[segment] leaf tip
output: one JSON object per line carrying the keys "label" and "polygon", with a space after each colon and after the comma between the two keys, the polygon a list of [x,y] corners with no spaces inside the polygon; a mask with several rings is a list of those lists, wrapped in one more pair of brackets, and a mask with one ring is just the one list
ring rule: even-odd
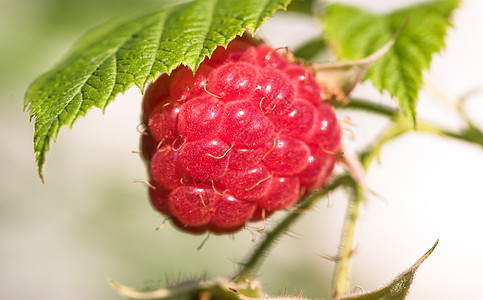
{"label": "leaf tip", "polygon": [[415,270],[432,254],[439,242],[439,239],[436,240],[436,241],[430,249],[422,256],[421,255],[420,259],[410,268]]}
{"label": "leaf tip", "polygon": [[42,183],[45,183],[45,169],[44,171],[45,163],[45,152],[36,150],[38,151],[35,151],[37,167],[37,172],[40,179]]}
{"label": "leaf tip", "polygon": [[132,291],[131,289],[124,286],[112,279],[109,279],[108,282],[111,288],[121,295],[127,297],[130,293]]}
{"label": "leaf tip", "polygon": [[111,279],[109,279],[108,282],[111,287],[116,290],[120,287],[120,283],[119,285],[115,280]]}
{"label": "leaf tip", "polygon": [[427,253],[423,256],[429,256],[435,249],[439,243],[439,239],[437,239],[431,249],[427,251]]}
{"label": "leaf tip", "polygon": [[38,175],[43,185],[45,182],[45,174],[44,165],[40,163],[38,163]]}
{"label": "leaf tip", "polygon": [[407,114],[409,114],[408,118],[409,117],[412,124],[414,130],[416,131],[418,130],[418,126],[417,117],[416,111],[412,111]]}

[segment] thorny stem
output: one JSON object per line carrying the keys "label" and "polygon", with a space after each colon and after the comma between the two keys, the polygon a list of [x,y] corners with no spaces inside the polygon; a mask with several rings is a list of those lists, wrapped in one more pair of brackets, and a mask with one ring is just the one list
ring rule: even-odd
{"label": "thorny stem", "polygon": [[[278,239],[286,233],[288,228],[294,224],[302,214],[298,211],[305,211],[309,209],[323,196],[341,186],[351,186],[353,194],[348,206],[336,269],[333,286],[334,290],[333,297],[337,298],[347,293],[349,285],[350,263],[353,252],[354,239],[359,211],[364,195],[364,189],[354,181],[350,175],[344,173],[322,190],[316,191],[309,195],[305,201],[297,207],[296,211],[289,214],[277,224],[275,228],[266,234],[264,239],[260,242],[248,258],[245,263],[241,264],[241,269],[232,277],[236,283],[254,277],[264,258]],[[393,123],[373,146],[367,151],[360,155],[362,165],[366,170],[374,158],[376,158],[382,146],[387,142],[401,135],[414,129],[412,122],[400,114],[397,109],[386,105],[382,105],[359,99],[352,99],[347,106],[341,108],[357,109],[383,115],[389,117]],[[453,138],[477,144],[483,147],[483,133],[469,122],[467,127],[459,132],[449,131],[427,123],[419,121],[417,131],[431,133]]]}
{"label": "thorny stem", "polygon": [[[334,275],[333,292],[332,296],[334,300],[346,294],[349,288],[350,274],[350,265],[351,259],[354,249],[354,239],[360,206],[364,198],[364,189],[354,181],[353,184],[353,193],[348,206],[339,250],[338,259]],[[375,104],[364,100],[356,99],[352,99],[347,108],[353,108],[360,109],[375,113],[384,115],[390,118],[393,122],[389,128],[380,137],[369,150],[360,155],[362,165],[366,171],[373,159],[377,157],[383,145],[387,142],[407,132],[413,130],[413,124],[403,116],[399,114],[397,110],[388,106]],[[465,117],[468,126],[459,132],[455,132],[443,129],[428,123],[419,121],[417,131],[431,133],[453,138],[483,146],[483,133],[477,128]]]}
{"label": "thorny stem", "polygon": [[332,297],[336,299],[344,295],[348,292],[350,279],[350,269],[351,259],[354,249],[353,249],[356,225],[359,215],[359,209],[363,199],[363,189],[354,183],[354,187],[353,196],[348,205],[346,219],[345,218],[343,233],[341,239],[339,252],[337,258],[337,262],[334,274],[333,292]]}
{"label": "thorny stem", "polygon": [[264,238],[257,246],[248,258],[245,263],[241,264],[241,269],[233,277],[234,282],[239,282],[254,277],[264,258],[278,239],[285,234],[290,227],[303,215],[303,212],[309,209],[320,199],[329,192],[348,182],[350,178],[347,174],[334,179],[332,183],[327,186],[322,190],[315,191],[308,196],[307,199],[298,206],[295,211],[290,213],[270,231],[266,234]]}
{"label": "thorny stem", "polygon": [[[479,145],[483,147],[483,132],[474,125],[467,117],[464,112],[460,108],[459,112],[468,125],[459,131],[458,132],[444,129],[423,121],[418,121],[417,131],[431,133]],[[402,117],[396,108],[393,108],[386,105],[377,104],[366,100],[358,99],[351,99],[350,103],[346,106],[342,106],[338,108],[358,109],[390,117],[392,119]],[[409,131],[413,129],[409,122],[405,125],[409,125],[406,131]]]}
{"label": "thorny stem", "polygon": [[[349,289],[351,266],[351,260],[354,250],[354,244],[356,228],[360,207],[364,199],[364,188],[351,178],[352,182],[352,197],[349,202],[340,243],[336,266],[333,278],[333,285],[332,298],[336,299],[347,294]],[[377,157],[380,150],[385,143],[412,129],[412,123],[408,120],[404,118],[393,117],[394,123],[380,137],[367,152],[360,154],[361,163],[366,171],[373,159]]]}

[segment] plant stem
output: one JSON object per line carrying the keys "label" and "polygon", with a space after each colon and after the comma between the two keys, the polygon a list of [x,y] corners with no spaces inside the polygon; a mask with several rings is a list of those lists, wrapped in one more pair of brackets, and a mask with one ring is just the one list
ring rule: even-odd
{"label": "plant stem", "polygon": [[[334,275],[333,292],[332,297],[336,299],[346,294],[349,288],[350,269],[351,257],[353,253],[355,231],[360,207],[364,197],[364,189],[357,182],[353,181],[353,195],[348,205],[339,249],[338,258]],[[351,108],[360,109],[379,114],[389,117],[392,121],[391,126],[373,143],[368,151],[361,153],[360,158],[363,167],[366,171],[373,159],[377,158],[382,147],[388,142],[414,129],[411,121],[398,113],[397,110],[387,106],[375,104],[368,101],[353,98],[347,108]],[[426,132],[456,139],[483,146],[483,133],[470,122],[467,123],[467,127],[458,132],[446,130],[426,122],[418,121],[418,125],[417,132]]]}
{"label": "plant stem", "polygon": [[[461,116],[466,122],[467,126],[458,132],[444,129],[423,121],[418,121],[417,132],[426,132],[435,134],[456,139],[461,141],[465,141],[471,143],[476,144],[483,147],[483,132],[470,121],[462,109],[458,109]],[[345,108],[363,110],[370,112],[387,116],[393,119],[395,118],[402,117],[399,113],[397,109],[384,105],[374,103],[367,100],[359,99],[351,99],[350,103],[346,106],[340,106],[337,108],[343,109]]]}
{"label": "plant stem", "polygon": [[[349,200],[340,243],[336,266],[333,279],[334,277],[332,296],[333,299],[338,299],[349,291],[351,259],[353,254],[356,228],[360,207],[364,199],[364,188],[357,182],[351,178],[352,196]],[[381,149],[385,143],[413,129],[412,124],[407,118],[399,117],[395,114],[392,118],[393,122],[372,146],[369,150],[360,155],[361,166],[366,170],[369,168],[370,164],[378,155]],[[389,112],[389,110],[381,110],[384,112]]]}
{"label": "plant stem", "polygon": [[287,232],[288,228],[293,225],[296,221],[320,199],[329,192],[344,184],[347,184],[350,180],[350,175],[344,175],[334,179],[332,183],[324,187],[323,189],[312,192],[305,200],[276,225],[276,227],[265,235],[265,237],[258,245],[245,262],[241,265],[242,267],[238,273],[233,276],[235,282],[239,282],[243,280],[253,278],[267,254],[269,252],[276,241]]}
{"label": "plant stem", "polygon": [[363,190],[359,185],[355,185],[353,197],[349,201],[345,222],[338,255],[336,267],[334,275],[333,291],[332,298],[336,299],[344,295],[348,292],[350,280],[350,269],[351,259],[353,252],[355,232],[356,230],[356,225],[359,215],[359,209],[363,199]]}
{"label": "plant stem", "polygon": [[340,106],[337,108],[346,108],[353,109],[364,110],[375,113],[384,115],[390,117],[392,117],[398,114],[398,112],[397,108],[393,108],[386,105],[379,104],[371,102],[367,100],[351,98],[349,104],[345,106]]}
{"label": "plant stem", "polygon": [[[253,278],[261,265],[264,258],[278,239],[285,234],[292,225],[323,196],[342,185],[353,187],[353,195],[348,205],[336,268],[333,287],[333,298],[340,297],[347,293],[349,286],[350,264],[353,248],[356,228],[360,207],[363,201],[364,191],[363,187],[357,184],[350,175],[345,174],[338,177],[329,185],[320,190],[312,192],[295,210],[291,212],[277,224],[275,228],[266,234],[264,238],[257,246],[248,258],[245,263],[241,264],[241,268],[233,277],[233,281],[238,282]],[[412,123],[398,112],[397,108],[376,104],[362,99],[351,99],[349,106],[339,108],[351,108],[371,112],[389,117],[393,123],[373,146],[367,151],[360,155],[362,165],[367,170],[372,160],[376,158],[382,146],[387,142],[401,135],[414,129]],[[471,124],[459,132],[448,131],[425,122],[418,122],[418,132],[427,132],[457,139],[483,146],[483,133]]]}

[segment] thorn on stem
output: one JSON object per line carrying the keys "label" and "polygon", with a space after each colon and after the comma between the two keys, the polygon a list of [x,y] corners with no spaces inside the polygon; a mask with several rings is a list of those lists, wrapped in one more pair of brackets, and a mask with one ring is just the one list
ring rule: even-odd
{"label": "thorn on stem", "polygon": [[317,255],[321,257],[332,262],[336,262],[340,261],[340,257],[338,256],[332,256],[321,254]]}

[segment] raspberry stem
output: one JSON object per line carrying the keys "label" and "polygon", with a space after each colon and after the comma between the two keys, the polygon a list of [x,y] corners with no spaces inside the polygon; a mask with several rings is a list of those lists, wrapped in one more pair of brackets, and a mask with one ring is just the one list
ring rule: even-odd
{"label": "raspberry stem", "polygon": [[[260,266],[264,258],[271,249],[274,244],[298,219],[302,214],[298,212],[309,210],[322,196],[342,185],[352,187],[352,198],[349,203],[347,210],[343,234],[340,244],[340,250],[336,270],[334,274],[333,293],[334,298],[342,296],[347,293],[349,287],[350,267],[353,251],[357,221],[359,216],[359,210],[364,197],[364,190],[348,173],[335,178],[333,182],[325,187],[324,189],[315,191],[291,213],[286,216],[276,227],[267,233],[265,237],[258,245],[253,252],[242,266],[241,270],[233,277],[235,281],[239,282],[245,279],[253,277]],[[404,118],[398,117],[399,115],[395,109],[384,106],[375,105],[369,102],[360,100],[351,102],[358,108],[370,111],[392,117],[393,123],[373,146],[367,151],[361,154],[360,159],[364,168],[367,169],[383,145],[387,142],[413,129],[411,122]],[[473,138],[461,134],[440,129],[429,124],[420,122],[418,129],[422,131],[440,134],[458,139],[483,145],[481,139]]]}
{"label": "raspberry stem", "polygon": [[[364,199],[365,193],[364,187],[350,176],[351,184],[349,185],[352,189],[352,195],[348,205],[341,240],[339,246],[338,258],[333,278],[333,285],[332,298],[335,299],[345,295],[349,290],[351,264],[351,260],[354,250],[354,244],[357,221],[359,216],[359,209]],[[385,143],[392,140],[413,129],[412,123],[407,119],[395,113],[392,117],[393,122],[389,128],[381,135],[377,141],[373,143],[370,149],[360,155],[361,164],[365,171],[368,169],[372,161],[377,158],[380,151]],[[370,104],[366,107],[376,109],[374,110],[385,114],[390,112],[389,108],[374,106]],[[360,105],[365,103],[359,102]]]}
{"label": "raspberry stem", "polygon": [[359,209],[364,197],[364,191],[362,187],[354,182],[353,197],[349,200],[344,227],[343,234],[341,240],[334,277],[332,298],[337,299],[345,294],[349,291],[351,259],[354,252],[353,248],[357,222],[359,215]]}
{"label": "raspberry stem", "polygon": [[[335,299],[345,295],[349,290],[351,266],[351,260],[354,250],[354,244],[357,221],[359,216],[359,210],[364,198],[365,188],[353,178],[350,177],[351,182],[349,185],[352,189],[352,196],[349,202],[344,223],[342,235],[339,247],[338,259],[333,277],[333,285],[332,298]],[[385,143],[413,129],[412,124],[409,120],[394,115],[392,124],[379,138],[375,143],[373,143],[369,150],[360,155],[361,164],[365,171],[367,170],[373,160],[377,157],[380,150]],[[377,107],[377,111],[390,111]]]}
{"label": "raspberry stem", "polygon": [[[458,132],[447,130],[426,122],[418,121],[417,131],[422,132],[426,132],[452,138],[462,141],[464,141],[478,145],[483,148],[483,133],[471,121],[467,119],[465,112],[460,111],[460,113],[467,126]],[[397,109],[395,109],[386,105],[377,104],[363,99],[351,99],[349,105],[337,107],[340,108],[345,108],[362,110],[390,117],[393,121],[398,122],[395,118],[401,115],[400,114]],[[414,129],[412,125],[404,131],[407,131]],[[401,119],[399,117],[399,122],[402,122]]]}
{"label": "raspberry stem", "polygon": [[[347,216],[345,221],[343,234],[340,245],[339,259],[335,270],[333,288],[333,298],[337,298],[342,296],[347,293],[349,287],[350,263],[353,250],[354,238],[360,205],[364,197],[364,189],[354,181],[353,190],[353,196],[347,210]],[[348,107],[356,108],[365,110],[390,117],[394,123],[380,136],[379,140],[374,143],[371,149],[361,154],[361,163],[366,170],[373,159],[377,157],[380,150],[385,143],[394,139],[414,129],[412,123],[400,115],[396,110],[386,106],[375,104],[364,100],[354,99],[349,103]],[[425,122],[418,121],[418,131],[431,133],[453,138],[476,144],[483,146],[483,136],[467,118],[467,127],[459,132],[455,132],[446,130]]]}
{"label": "raspberry stem", "polygon": [[232,277],[235,282],[241,282],[247,279],[253,278],[267,254],[278,239],[288,232],[286,231],[304,214],[300,212],[306,211],[313,207],[317,201],[321,199],[329,192],[339,187],[339,186],[347,184],[350,180],[350,175],[344,175],[334,179],[332,183],[324,187],[323,189],[315,190],[309,195],[306,198],[298,207],[291,212],[283,219],[271,230],[267,232],[264,238],[257,246],[245,262],[241,264],[241,269]]}

